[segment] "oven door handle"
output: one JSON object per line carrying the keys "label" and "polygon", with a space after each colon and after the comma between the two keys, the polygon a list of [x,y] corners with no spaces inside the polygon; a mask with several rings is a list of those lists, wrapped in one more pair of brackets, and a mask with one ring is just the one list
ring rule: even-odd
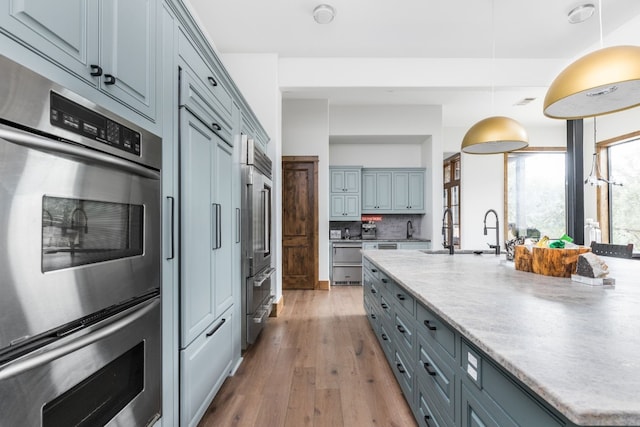
{"label": "oven door handle", "polygon": [[0,381],[4,380],[24,372],[53,361],[114,334],[126,328],[156,308],[160,305],[160,298],[154,298],[151,302],[143,303],[144,307],[139,308],[122,318],[90,333],[51,350],[37,351],[32,355],[28,355],[11,362],[0,368]]}
{"label": "oven door handle", "polygon": [[269,209],[270,205],[268,199],[270,195],[270,190],[266,189],[261,190],[262,203],[262,207],[263,237],[263,248],[262,253],[267,254],[271,252],[270,231],[269,227],[270,225],[270,213]]}
{"label": "oven door handle", "polygon": [[0,129],[0,138],[4,139],[12,143],[30,148],[74,156],[80,158],[123,170],[147,178],[158,180],[160,179],[160,173],[156,171],[114,156],[67,143],[61,142],[21,131],[12,130],[2,126]]}

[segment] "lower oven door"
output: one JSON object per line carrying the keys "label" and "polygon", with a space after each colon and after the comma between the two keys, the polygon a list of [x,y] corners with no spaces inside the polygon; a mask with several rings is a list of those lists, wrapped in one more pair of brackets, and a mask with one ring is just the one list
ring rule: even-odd
{"label": "lower oven door", "polygon": [[13,426],[145,426],[153,424],[161,417],[161,375],[160,298],[156,297],[99,323],[8,363],[0,367],[0,426]]}
{"label": "lower oven door", "polygon": [[271,292],[271,277],[276,270],[272,268],[267,268],[255,276],[249,278],[246,283],[247,291],[247,311],[245,315],[247,344],[253,344],[257,337],[262,330],[271,312],[271,306],[273,299]]}

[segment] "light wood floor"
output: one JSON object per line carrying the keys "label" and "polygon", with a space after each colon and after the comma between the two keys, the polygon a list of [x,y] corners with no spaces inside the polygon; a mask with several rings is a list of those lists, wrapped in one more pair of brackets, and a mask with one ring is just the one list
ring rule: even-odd
{"label": "light wood floor", "polygon": [[234,376],[227,379],[202,420],[198,427],[250,426],[255,427],[301,427],[305,426],[350,427],[413,427],[417,425],[368,322],[362,304],[362,287],[334,287],[329,291],[284,291],[284,310],[279,318],[270,318],[258,341],[245,353],[243,362]]}

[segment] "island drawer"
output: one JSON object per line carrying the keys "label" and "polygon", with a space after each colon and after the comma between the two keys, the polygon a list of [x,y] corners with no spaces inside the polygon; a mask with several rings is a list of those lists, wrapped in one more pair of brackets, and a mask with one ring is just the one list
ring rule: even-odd
{"label": "island drawer", "polygon": [[423,337],[438,351],[454,359],[456,358],[456,349],[455,335],[453,330],[428,309],[423,306],[422,304],[418,303],[416,316],[418,324],[418,335]]}
{"label": "island drawer", "polygon": [[362,267],[364,272],[368,274],[377,281],[379,278],[379,269],[367,259],[363,257],[362,263]]}
{"label": "island drawer", "polygon": [[414,378],[414,371],[413,366],[399,348],[394,351],[394,356],[392,359],[392,368],[404,394],[409,401],[413,400]]}
{"label": "island drawer", "polygon": [[[498,408],[490,411],[494,416],[504,413],[520,427],[557,426],[565,425],[546,408],[529,392],[506,372],[499,368],[485,355],[463,339],[462,344],[462,368],[467,374],[466,378],[479,388],[470,386],[468,390],[477,398],[479,403],[488,408],[494,405]],[[478,368],[473,368],[474,363]]]}
{"label": "island drawer", "polygon": [[456,381],[455,366],[451,366],[440,358],[437,354],[424,339],[418,338],[418,359],[416,376],[419,384],[423,384],[424,391],[430,395],[431,399],[436,404],[439,411],[448,416],[452,421],[456,420],[455,402],[456,396]]}
{"label": "island drawer", "polygon": [[416,336],[415,331],[415,324],[411,319],[404,316],[403,314],[396,311],[394,314],[394,331],[396,338],[396,344],[401,347],[409,356],[409,361],[412,365],[415,361]]}
{"label": "island drawer", "polygon": [[402,287],[398,285],[394,282],[392,282],[393,286],[390,290],[393,296],[395,302],[398,306],[403,308],[406,312],[406,313],[412,317],[415,315],[415,300],[412,295],[405,291]]}
{"label": "island drawer", "polygon": [[425,393],[425,387],[418,381],[416,385],[416,389],[417,409],[415,414],[420,427],[453,427],[457,425],[452,422],[438,412],[438,409],[431,399],[431,393]]}

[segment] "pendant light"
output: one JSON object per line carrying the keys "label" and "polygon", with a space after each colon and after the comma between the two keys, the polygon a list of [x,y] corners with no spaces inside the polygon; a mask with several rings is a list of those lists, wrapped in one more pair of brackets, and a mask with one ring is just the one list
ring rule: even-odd
{"label": "pendant light", "polygon": [[598,151],[597,147],[596,128],[596,118],[594,115],[593,120],[593,125],[594,153],[593,153],[591,169],[589,175],[585,180],[584,183],[593,186],[601,186],[605,184],[623,186],[623,183],[618,182],[612,179],[610,180],[606,178],[602,177],[600,170],[600,166]]}
{"label": "pendant light", "polygon": [[603,48],[602,23],[602,1],[600,0],[599,7],[600,49],[584,56],[571,64],[561,72],[551,84],[545,97],[543,113],[548,117],[562,119],[576,119],[601,115],[616,112],[640,105],[640,46],[618,46]]}
{"label": "pendant light", "polygon": [[[513,119],[501,116],[494,116],[482,120],[473,125],[464,136],[461,147],[462,151],[469,154],[494,154],[507,152],[524,148],[528,146],[528,137],[526,132],[520,123]],[[495,33],[494,0],[491,3],[492,25],[492,68],[491,101],[492,110],[494,110],[494,99],[495,53]]]}

